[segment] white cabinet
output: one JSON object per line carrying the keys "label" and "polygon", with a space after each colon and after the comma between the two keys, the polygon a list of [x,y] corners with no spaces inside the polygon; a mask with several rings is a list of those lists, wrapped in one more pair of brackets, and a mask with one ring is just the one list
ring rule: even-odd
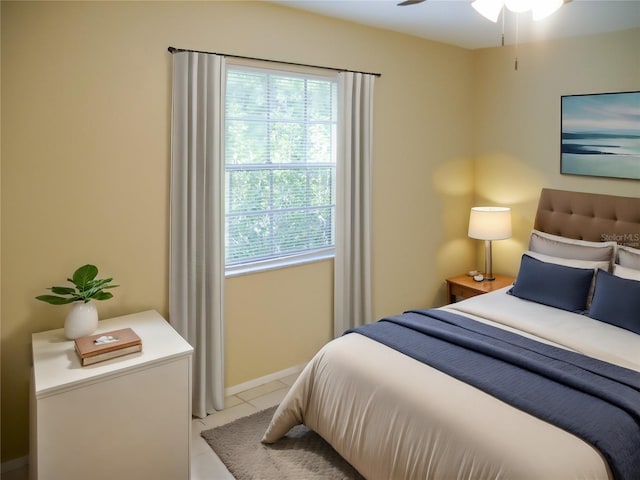
{"label": "white cabinet", "polygon": [[141,352],[82,367],[74,350],[74,342],[65,339],[63,329],[37,333],[32,335],[33,365],[31,385],[30,426],[30,474],[32,480],[126,480],[130,479],[189,480],[190,463],[191,389],[191,363],[192,347],[154,310],[100,321],[97,333],[130,327],[141,337],[143,348]]}

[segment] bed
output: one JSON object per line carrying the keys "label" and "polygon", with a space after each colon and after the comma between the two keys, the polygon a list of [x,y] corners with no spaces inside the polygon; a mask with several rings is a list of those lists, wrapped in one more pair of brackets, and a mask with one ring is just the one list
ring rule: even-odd
{"label": "bed", "polygon": [[[367,479],[617,479],[628,480],[640,478],[640,199],[542,189],[528,250],[524,252],[515,285],[433,310],[407,312],[358,329],[330,342],[311,360],[278,407],[262,441],[274,443],[296,425],[303,424],[317,432]],[[602,381],[604,393],[592,391]],[[470,378],[473,370],[480,370],[480,378]]]}

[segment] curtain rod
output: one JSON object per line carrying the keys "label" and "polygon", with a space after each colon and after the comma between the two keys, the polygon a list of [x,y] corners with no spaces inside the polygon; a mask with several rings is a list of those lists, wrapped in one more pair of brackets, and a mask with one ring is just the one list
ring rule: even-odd
{"label": "curtain rod", "polygon": [[169,45],[168,50],[172,55],[173,53],[188,52],[210,54],[220,55],[223,56],[248,60],[254,60],[281,64],[325,69],[342,72],[360,73],[372,75],[377,77],[381,77],[382,73],[365,72],[340,68],[320,66],[300,63],[275,60],[253,57],[219,53],[188,49],[175,48]]}

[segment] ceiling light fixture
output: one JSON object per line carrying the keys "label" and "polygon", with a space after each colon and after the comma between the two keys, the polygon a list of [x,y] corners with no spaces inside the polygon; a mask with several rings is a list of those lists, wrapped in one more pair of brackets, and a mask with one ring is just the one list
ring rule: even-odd
{"label": "ceiling light fixture", "polygon": [[550,15],[559,9],[565,2],[564,0],[475,0],[472,4],[473,8],[486,18],[495,23],[498,19],[504,7],[515,13],[523,13],[531,10],[534,20],[540,20]]}
{"label": "ceiling light fixture", "polygon": [[505,44],[504,34],[505,30],[505,8],[512,12],[516,13],[516,55],[514,65],[515,70],[518,70],[518,59],[517,55],[518,35],[518,14],[531,11],[533,20],[540,20],[550,15],[559,9],[565,3],[573,0],[476,0],[471,3],[472,7],[484,17],[493,22],[496,23],[502,12],[502,35],[501,42],[503,47]]}

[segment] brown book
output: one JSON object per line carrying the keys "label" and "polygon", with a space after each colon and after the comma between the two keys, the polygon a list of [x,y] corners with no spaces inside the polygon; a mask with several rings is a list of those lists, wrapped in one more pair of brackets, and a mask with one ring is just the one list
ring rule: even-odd
{"label": "brown book", "polygon": [[119,349],[83,358],[80,358],[81,365],[85,366],[104,361],[121,356],[142,351],[142,344],[132,345],[132,346]]}
{"label": "brown book", "polygon": [[75,340],[75,349],[80,359],[83,366],[127,354],[137,352],[142,350],[142,343],[140,337],[130,328],[123,329],[82,337]]}

